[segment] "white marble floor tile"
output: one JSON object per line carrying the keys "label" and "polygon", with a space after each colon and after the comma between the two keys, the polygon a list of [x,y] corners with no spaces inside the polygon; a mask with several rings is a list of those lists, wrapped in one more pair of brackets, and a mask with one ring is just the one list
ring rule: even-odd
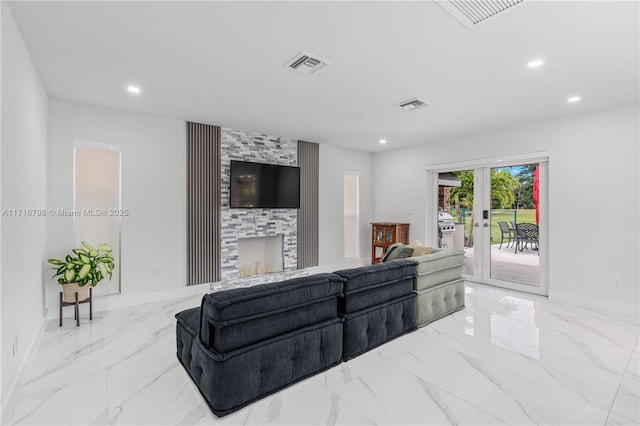
{"label": "white marble floor tile", "polygon": [[474,335],[469,335],[458,330],[451,330],[445,334],[432,338],[433,345],[441,345],[473,357],[521,376],[533,381],[581,399],[590,404],[605,409],[610,407],[622,376],[603,369],[586,364],[545,351],[539,351],[532,355],[513,350],[505,343],[485,332],[476,330]]}
{"label": "white marble floor tile", "polygon": [[624,349],[632,350],[636,342],[638,334],[638,326],[622,322],[618,323],[575,313],[568,310],[564,312],[558,308],[555,312],[550,312],[539,307],[542,303],[523,300],[516,296],[504,297],[509,301],[499,305],[502,309],[491,309],[472,303],[468,303],[468,309],[474,312],[475,317],[481,318],[483,312],[485,317],[508,324],[514,321],[518,321],[533,324],[537,327],[569,334],[583,340],[590,341],[603,342]]}
{"label": "white marble floor tile", "polygon": [[274,394],[220,419],[213,415],[176,357],[175,313],[200,305],[200,294],[94,314],[93,322],[83,312],[81,327],[67,317],[63,328],[55,320],[48,324],[32,365],[20,379],[11,423],[47,425],[166,425],[363,424],[638,424],[639,364],[638,321],[626,316],[598,312],[581,307],[554,303],[543,297],[467,283],[467,308]]}
{"label": "white marble floor tile", "polygon": [[479,360],[473,357],[447,348],[432,345],[420,350],[413,350],[403,357],[391,361],[398,366],[439,387],[510,424],[603,424],[609,412],[591,405],[583,400],[561,392]]}
{"label": "white marble floor tile", "polygon": [[309,404],[314,401],[327,399],[332,396],[332,392],[325,386],[320,381],[314,380],[314,377],[310,377],[266,398],[268,402],[268,415],[265,419],[265,423],[269,423],[276,420],[286,413],[294,412],[301,407]]}
{"label": "white marble floor tile", "polygon": [[626,371],[625,376],[630,378],[636,380],[640,381],[640,354],[636,353],[637,352],[632,352]]}
{"label": "white marble floor tile", "polygon": [[636,423],[640,424],[640,382],[625,375],[618,390],[617,394],[610,412],[615,413],[623,417],[636,421]]}
{"label": "white marble floor tile", "polygon": [[605,426],[638,426],[638,422],[634,420],[629,419],[612,412],[608,416],[606,423],[605,421]]}
{"label": "white marble floor tile", "polygon": [[287,412],[267,424],[271,425],[375,425],[372,421],[348,404],[345,400],[334,394],[315,399],[294,410]]}
{"label": "white marble floor tile", "polygon": [[317,375],[312,378],[328,388],[333,389],[357,379],[368,372],[373,371],[387,364],[380,356],[378,352],[374,351],[370,351],[359,356],[347,362],[344,362],[322,373]]}
{"label": "white marble floor tile", "polygon": [[48,388],[42,388],[34,389],[28,386],[25,387],[13,414],[11,424],[28,425],[89,425],[100,419],[106,420],[107,400],[106,380],[104,374],[87,377]]}
{"label": "white marble floor tile", "polygon": [[449,316],[452,321],[458,322],[458,326],[453,328],[462,333],[473,335],[476,329],[490,334],[495,342],[500,341],[508,348],[535,358],[542,351],[553,353],[620,374],[624,374],[629,358],[630,350],[614,344],[598,335],[593,334],[588,338],[523,321],[506,318],[487,312],[470,308],[466,308]]}
{"label": "white marble floor tile", "polygon": [[475,284],[466,282],[467,292],[467,305],[499,314],[509,313],[515,311],[542,311],[564,315],[574,316],[580,319],[596,319],[620,325],[625,327],[632,326],[638,329],[640,317],[616,313],[597,311],[593,309],[566,303],[550,302],[547,297],[516,292],[511,290]]}
{"label": "white marble floor tile", "polygon": [[173,299],[168,301],[159,302],[160,306],[168,317],[173,320],[176,314],[184,310],[194,308],[200,308],[203,295],[199,294],[197,295],[193,295],[177,299]]}
{"label": "white marble floor tile", "polygon": [[356,380],[334,389],[339,396],[361,412],[376,424],[434,424],[438,425],[451,424],[486,424],[490,425],[505,424],[500,419],[483,411],[428,382],[412,374],[393,365],[389,365],[366,374]]}

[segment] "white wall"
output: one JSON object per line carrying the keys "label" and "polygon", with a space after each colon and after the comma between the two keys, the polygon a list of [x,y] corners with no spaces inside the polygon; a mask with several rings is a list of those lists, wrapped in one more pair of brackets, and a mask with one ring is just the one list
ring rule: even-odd
{"label": "white wall", "polygon": [[360,258],[370,263],[370,245],[373,197],[372,190],[372,154],[364,152],[334,147],[320,144],[319,149],[319,265],[330,265],[343,263],[344,259],[343,251],[344,223],[343,195],[344,191],[344,171],[358,171],[360,183]]}
{"label": "white wall", "polygon": [[[374,170],[393,170],[393,173],[375,173],[373,182],[377,194],[385,194],[374,198],[373,216],[377,220],[410,220],[411,239],[425,239],[425,210],[427,193],[425,187],[427,165],[504,156],[540,151],[549,151],[549,297],[554,300],[564,300],[589,306],[638,314],[640,278],[638,269],[640,212],[639,207],[639,110],[637,104],[473,134],[401,150],[374,154]],[[622,290],[611,287],[614,275],[622,277]]]}
{"label": "white wall", "polygon": [[[122,305],[122,299],[128,296],[186,286],[186,123],[181,121],[51,99],[49,103],[49,126],[48,130],[49,148],[49,209],[73,209],[73,149],[75,141],[86,141],[119,145],[121,150],[121,207],[129,210],[129,216],[121,218],[121,295],[103,296],[96,301],[101,309]],[[48,257],[61,257],[73,248],[73,217],[49,217]],[[52,307],[57,307],[59,286],[52,281],[48,285],[48,299],[52,318],[58,315]],[[160,275],[154,279],[153,268],[160,269]]]}
{"label": "white wall", "polygon": [[[1,1],[1,52],[2,56],[1,79],[1,123],[1,179],[1,209],[47,209],[47,152],[46,139],[47,117],[47,96],[6,1]],[[47,217],[11,217],[3,214],[1,221],[2,234],[1,243],[1,276],[0,281],[1,303],[1,398],[4,412],[9,392],[42,326],[43,315],[42,300],[42,260],[45,256],[47,231]],[[13,355],[13,339],[17,336],[18,342],[17,354]]]}

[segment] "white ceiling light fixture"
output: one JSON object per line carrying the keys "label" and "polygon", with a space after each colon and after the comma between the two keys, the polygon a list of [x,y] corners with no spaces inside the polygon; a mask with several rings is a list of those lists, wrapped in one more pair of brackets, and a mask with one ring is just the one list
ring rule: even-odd
{"label": "white ceiling light fixture", "polygon": [[572,96],[567,99],[567,102],[571,103],[575,103],[581,101],[581,97],[579,96]]}
{"label": "white ceiling light fixture", "polygon": [[408,111],[413,110],[424,107],[429,105],[429,103],[425,101],[418,98],[415,98],[405,101],[395,105],[398,106],[404,110]]}
{"label": "white ceiling light fixture", "polygon": [[388,142],[384,139],[380,139],[379,142],[381,144],[385,144]]}
{"label": "white ceiling light fixture", "polygon": [[132,85],[130,85],[127,87],[127,91],[130,93],[135,94],[139,94],[140,92],[140,87]]}
{"label": "white ceiling light fixture", "polygon": [[445,0],[435,2],[447,12],[466,27],[470,29],[483,22],[517,6],[525,0]]}
{"label": "white ceiling light fixture", "polygon": [[545,64],[543,59],[534,59],[536,60],[531,60],[531,61],[527,63],[528,68],[533,69],[540,67]]}
{"label": "white ceiling light fixture", "polygon": [[333,63],[320,57],[309,53],[305,51],[301,51],[284,65],[288,68],[306,75],[312,75],[323,69]]}

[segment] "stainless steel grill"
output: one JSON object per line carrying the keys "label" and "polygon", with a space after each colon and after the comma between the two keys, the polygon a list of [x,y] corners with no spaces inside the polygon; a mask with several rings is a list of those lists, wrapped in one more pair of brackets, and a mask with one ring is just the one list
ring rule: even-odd
{"label": "stainless steel grill", "polygon": [[456,230],[452,215],[443,211],[438,211],[438,224],[439,230],[438,234],[439,238],[439,248],[453,248],[453,240],[452,235]]}

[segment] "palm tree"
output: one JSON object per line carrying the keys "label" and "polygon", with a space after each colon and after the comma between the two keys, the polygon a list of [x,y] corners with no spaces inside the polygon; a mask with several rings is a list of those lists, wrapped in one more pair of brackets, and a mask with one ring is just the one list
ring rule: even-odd
{"label": "palm tree", "polygon": [[[518,178],[505,169],[501,169],[491,168],[491,209],[501,209],[508,208],[513,205],[516,199],[516,191],[521,187]],[[450,193],[451,201],[455,203],[458,217],[462,218],[461,208],[473,210],[474,206],[474,170],[468,170],[464,171],[453,172],[461,182],[461,186],[452,188]],[[473,247],[473,231],[474,227],[470,226],[468,235],[465,240],[465,247]]]}

